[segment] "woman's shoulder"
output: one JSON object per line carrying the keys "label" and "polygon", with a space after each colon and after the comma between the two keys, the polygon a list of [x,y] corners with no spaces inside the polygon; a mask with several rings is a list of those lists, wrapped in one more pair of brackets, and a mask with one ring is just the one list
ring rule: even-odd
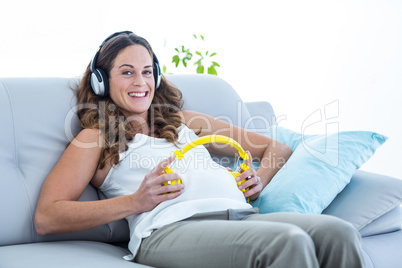
{"label": "woman's shoulder", "polygon": [[180,116],[181,114],[182,122],[186,123],[191,122],[195,120],[206,120],[204,119],[211,117],[207,115],[196,111],[190,110],[182,110]]}
{"label": "woman's shoulder", "polygon": [[213,116],[195,111],[191,110],[183,110],[182,113],[182,119],[184,123],[185,124],[191,129],[196,132],[202,129],[205,131],[209,129],[211,129],[211,127],[214,123],[216,120]]}
{"label": "woman's shoulder", "polygon": [[79,135],[85,135],[98,136],[102,134],[102,131],[100,129],[94,128],[86,128],[82,129],[79,133]]}
{"label": "woman's shoulder", "polygon": [[71,143],[76,146],[85,148],[102,147],[103,141],[102,136],[103,134],[101,130],[94,128],[84,128],[77,134]]}

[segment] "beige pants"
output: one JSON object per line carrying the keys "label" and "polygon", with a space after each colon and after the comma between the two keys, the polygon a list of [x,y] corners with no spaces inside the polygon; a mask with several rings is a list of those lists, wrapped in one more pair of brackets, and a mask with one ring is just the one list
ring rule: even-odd
{"label": "beige pants", "polygon": [[259,214],[257,208],[248,210],[231,210],[220,212],[198,214],[186,220],[171,224],[153,232],[151,236],[144,239],[135,260],[140,263],[156,267],[182,267],[186,268],[237,267],[241,268],[254,267],[284,267],[288,268],[319,267],[353,268],[364,267],[362,254],[360,234],[350,224],[333,216],[286,213]]}

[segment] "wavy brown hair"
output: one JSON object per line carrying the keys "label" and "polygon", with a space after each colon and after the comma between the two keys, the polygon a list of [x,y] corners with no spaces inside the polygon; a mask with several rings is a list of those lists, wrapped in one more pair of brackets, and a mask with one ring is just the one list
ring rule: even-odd
{"label": "wavy brown hair", "polygon": [[[95,129],[99,129],[102,134],[103,145],[101,155],[97,166],[102,169],[109,160],[111,164],[117,164],[119,161],[119,153],[127,150],[129,140],[130,142],[139,131],[131,121],[130,123],[130,118],[126,118],[120,109],[109,96],[103,97],[97,96],[93,91],[91,85],[91,75],[90,66],[89,64],[81,80],[76,92],[79,108],[77,113],[82,128]],[[155,91],[153,100],[148,111],[147,123],[150,128],[153,135],[160,138],[164,138],[168,141],[176,144],[178,137],[178,128],[182,123],[181,117],[179,113],[183,107],[182,93],[162,75],[160,86]],[[117,35],[106,42],[101,49],[97,58],[96,67],[101,69],[109,76],[115,60],[119,52],[131,45],[143,45],[148,51],[153,58],[153,52],[151,47],[145,39],[137,35],[131,33]]]}

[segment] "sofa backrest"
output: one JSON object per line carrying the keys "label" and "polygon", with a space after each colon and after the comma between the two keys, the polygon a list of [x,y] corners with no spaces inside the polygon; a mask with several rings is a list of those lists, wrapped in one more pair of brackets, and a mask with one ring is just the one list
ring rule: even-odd
{"label": "sofa backrest", "polygon": [[[36,233],[34,226],[34,214],[41,187],[45,179],[63,152],[68,142],[80,129],[79,123],[74,111],[76,104],[72,88],[76,88],[78,80],[66,78],[5,78],[0,80],[0,125],[1,129],[0,142],[0,246],[5,245],[45,241],[78,239],[111,242],[127,240],[129,236],[128,226],[125,220],[119,221],[78,233],[40,236]],[[174,83],[183,93],[185,108],[213,115],[239,126],[253,128],[253,123],[248,121],[250,116],[246,107],[232,87],[221,79],[214,76],[204,75],[172,75],[167,78]],[[79,200],[96,200],[104,196],[90,185]]]}
{"label": "sofa backrest", "polygon": [[[0,145],[0,194],[1,198],[0,209],[0,246],[14,244],[54,240],[83,239],[87,240],[114,241],[123,239],[119,232],[113,232],[114,228],[124,229],[124,239],[128,238],[128,229],[125,223],[114,223],[78,233],[57,235],[39,236],[36,232],[34,226],[34,214],[40,190],[44,180],[63,152],[70,138],[79,131],[79,123],[72,109],[75,105],[74,95],[71,87],[76,87],[76,80],[64,78],[9,78],[0,80],[0,124],[1,128]],[[88,186],[80,200],[90,200],[99,199],[98,193],[92,186]]]}
{"label": "sofa backrest", "polygon": [[254,128],[254,123],[250,119],[250,115],[246,106],[234,89],[224,80],[216,76],[208,75],[170,75],[166,78],[179,88],[183,94],[184,105],[183,109],[188,109],[211,115],[234,125],[246,128]]}

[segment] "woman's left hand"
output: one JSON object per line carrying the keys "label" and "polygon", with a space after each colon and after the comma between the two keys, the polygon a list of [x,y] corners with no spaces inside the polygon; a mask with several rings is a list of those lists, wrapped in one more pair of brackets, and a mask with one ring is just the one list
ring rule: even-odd
{"label": "woman's left hand", "polygon": [[249,156],[249,160],[246,160],[246,164],[251,168],[241,173],[236,179],[236,181],[241,181],[246,180],[238,186],[240,190],[249,188],[250,189],[244,192],[244,196],[250,198],[250,200],[254,200],[258,198],[263,188],[261,181],[262,180],[258,177],[255,169],[250,167],[251,165],[252,159],[250,152],[247,152]]}

